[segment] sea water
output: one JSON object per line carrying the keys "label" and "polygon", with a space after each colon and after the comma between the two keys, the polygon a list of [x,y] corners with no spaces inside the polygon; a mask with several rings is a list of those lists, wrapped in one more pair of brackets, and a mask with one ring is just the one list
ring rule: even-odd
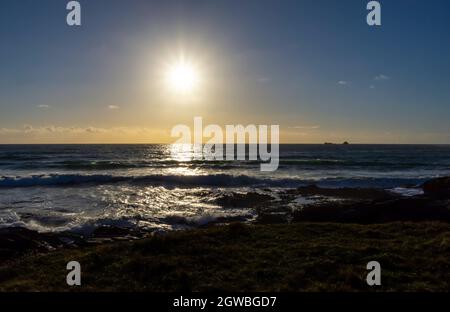
{"label": "sea water", "polygon": [[259,161],[218,161],[196,160],[193,154],[173,155],[172,145],[0,145],[0,227],[22,226],[39,231],[75,231],[88,232],[102,225],[155,228],[168,230],[203,225],[218,219],[235,218],[250,220],[256,216],[252,207],[226,207],[216,200],[225,194],[239,194],[251,192],[272,193],[311,184],[331,188],[355,187],[360,188],[383,188],[408,196],[420,194],[420,184],[431,178],[450,175],[450,146],[440,145],[280,145],[280,166],[276,172],[261,172]]}

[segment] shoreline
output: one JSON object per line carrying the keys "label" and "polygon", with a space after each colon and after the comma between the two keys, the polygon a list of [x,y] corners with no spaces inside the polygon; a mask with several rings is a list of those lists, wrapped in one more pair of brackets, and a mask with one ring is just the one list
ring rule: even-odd
{"label": "shoreline", "polygon": [[[407,197],[380,189],[326,189],[312,185],[286,191],[276,207],[271,207],[272,198],[253,192],[220,198],[225,207],[251,207],[258,213],[253,223],[235,222],[240,220],[219,220],[196,228],[169,232],[103,226],[98,228],[88,237],[68,232],[54,233],[41,233],[23,228],[0,228],[0,291],[70,291],[74,290],[93,291],[205,291],[215,290],[230,291],[369,291],[364,281],[365,263],[373,260],[381,262],[384,271],[382,291],[448,291],[450,274],[450,178],[438,178],[422,184],[423,194]],[[86,285],[76,289],[67,288],[65,262],[80,260]],[[341,199],[340,201],[330,200],[311,204],[287,214],[282,205],[294,196],[321,196]]]}
{"label": "shoreline", "polygon": [[[184,231],[225,225],[237,222],[256,225],[291,224],[310,222],[318,223],[371,224],[380,224],[398,222],[439,222],[450,223],[450,178],[436,178],[428,181],[421,186],[423,194],[411,196],[403,196],[388,190],[363,188],[322,188],[315,185],[303,186],[293,189],[280,191],[278,198],[254,191],[226,194],[217,198],[217,202],[225,212],[227,209],[246,208],[251,209],[255,212],[251,220],[243,216],[229,216],[214,218],[204,223],[190,223],[187,219],[180,217],[174,217],[170,219],[176,229],[167,231],[157,227],[146,228],[142,227],[125,227],[109,225],[100,225],[88,233],[70,231],[52,232],[40,232],[24,227],[8,227],[0,228],[0,261],[8,260],[26,253],[41,252],[48,252],[63,248],[74,248],[113,242],[118,241],[136,240],[156,236],[162,236],[174,231]],[[307,202],[299,209],[293,209],[289,206],[297,197]],[[310,203],[308,198],[314,198]]]}

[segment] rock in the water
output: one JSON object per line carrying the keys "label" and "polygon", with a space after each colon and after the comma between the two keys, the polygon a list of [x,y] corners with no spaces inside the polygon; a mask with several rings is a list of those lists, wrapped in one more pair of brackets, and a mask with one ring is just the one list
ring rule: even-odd
{"label": "rock in the water", "polygon": [[269,203],[270,201],[274,199],[272,196],[266,194],[262,194],[254,192],[242,193],[244,194],[237,193],[225,194],[220,197],[216,200],[217,203],[225,208],[241,208],[256,207],[260,205]]}
{"label": "rock in the water", "polygon": [[399,197],[392,193],[382,189],[358,188],[321,188],[313,184],[306,186],[300,187],[295,190],[288,191],[288,193],[293,194],[305,196],[320,196],[340,198],[347,199],[359,199],[357,200],[368,199],[376,200],[385,199],[391,199]]}
{"label": "rock in the water", "polygon": [[439,178],[433,179],[428,181],[423,184],[423,188],[425,195],[437,196],[442,197],[450,197],[450,177],[442,177],[444,178]]}

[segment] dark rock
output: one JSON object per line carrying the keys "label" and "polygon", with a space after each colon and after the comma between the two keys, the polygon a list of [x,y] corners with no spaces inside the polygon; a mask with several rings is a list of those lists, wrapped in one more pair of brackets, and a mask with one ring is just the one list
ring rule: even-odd
{"label": "dark rock", "polygon": [[21,227],[15,227],[13,228],[6,228],[0,229],[0,259],[7,259],[15,257],[30,251],[39,251],[44,252],[53,250],[58,247],[62,246],[63,244],[57,237],[51,234],[44,234]]}
{"label": "dark rock", "polygon": [[274,224],[287,223],[288,221],[288,215],[287,215],[283,213],[259,213],[255,223],[264,224]]}
{"label": "dark rock", "polygon": [[92,234],[93,237],[98,238],[108,238],[124,236],[128,235],[130,233],[130,229],[123,228],[111,226],[103,226],[96,228]]}
{"label": "dark rock", "polygon": [[357,200],[366,199],[377,200],[398,198],[399,196],[385,190],[381,189],[357,188],[339,188],[337,189],[321,188],[315,185],[308,185],[310,186],[300,187],[295,190],[288,191],[291,195],[314,196],[322,196],[339,198],[348,199],[359,199]]}
{"label": "dark rock", "polygon": [[88,245],[97,245],[102,244],[114,242],[112,238],[107,238],[103,237],[101,238],[91,238],[87,239],[85,243]]}
{"label": "dark rock", "polygon": [[247,208],[256,207],[260,205],[265,204],[269,202],[274,199],[272,196],[264,194],[253,192],[248,192],[250,193],[240,194],[241,193],[224,194],[215,201],[224,208]]}
{"label": "dark rock", "polygon": [[450,222],[450,210],[447,201],[432,200],[424,197],[416,198],[401,198],[385,200],[350,202],[328,203],[317,205],[311,205],[293,213],[293,222],[301,222],[305,221],[312,222],[337,222],[350,223],[369,224],[393,222],[406,221],[435,221]]}
{"label": "dark rock", "polygon": [[450,177],[444,177],[442,178],[438,178],[430,180],[426,182],[422,185],[425,195],[440,197],[450,198]]}

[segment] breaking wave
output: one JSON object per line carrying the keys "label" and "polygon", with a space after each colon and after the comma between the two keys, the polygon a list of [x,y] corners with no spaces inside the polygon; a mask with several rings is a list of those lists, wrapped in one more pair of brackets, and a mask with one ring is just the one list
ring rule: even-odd
{"label": "breaking wave", "polygon": [[103,175],[67,174],[50,174],[46,175],[34,175],[30,176],[0,177],[0,188],[30,187],[45,186],[80,186],[88,184],[93,185],[97,185],[117,183],[123,183],[149,185],[183,187],[198,187],[202,186],[217,187],[243,187],[247,186],[270,187],[298,187],[313,183],[320,186],[333,187],[382,187],[380,188],[394,187],[400,185],[417,185],[425,181],[425,179],[397,178],[375,178],[371,177],[363,178],[327,178],[320,180],[313,180],[293,178],[260,178],[243,175],[230,175],[226,174],[204,175],[187,176],[177,175],[163,175],[127,176]]}

